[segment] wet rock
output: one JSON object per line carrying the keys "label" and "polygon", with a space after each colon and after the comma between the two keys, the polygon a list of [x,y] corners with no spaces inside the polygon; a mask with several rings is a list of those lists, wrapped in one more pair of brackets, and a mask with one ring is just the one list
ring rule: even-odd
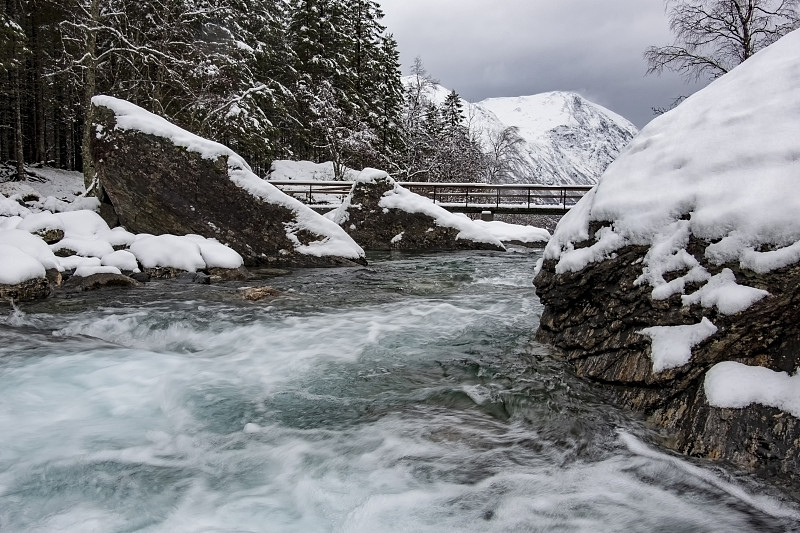
{"label": "wet rock", "polygon": [[151,278],[149,274],[145,272],[135,272],[137,273],[133,273],[129,274],[129,277],[141,283],[145,283],[149,282]]}
{"label": "wet rock", "polygon": [[54,286],[58,287],[62,285],[65,279],[64,274],[56,269],[52,268],[46,270],[46,278],[49,283]]}
{"label": "wet rock", "polygon": [[185,284],[198,284],[207,285],[211,283],[211,276],[201,272],[186,272],[177,276],[177,282]]}
{"label": "wet rock", "polygon": [[290,273],[290,270],[271,268],[258,268],[252,272],[253,276],[258,277],[273,277],[286,275]]}
{"label": "wet rock", "polygon": [[153,279],[158,279],[162,280],[179,278],[178,277],[187,271],[171,267],[155,267],[153,268],[145,268],[142,273],[148,277],[148,280]]}
{"label": "wet rock", "polygon": [[212,281],[243,281],[249,279],[251,276],[248,270],[244,267],[234,269],[218,268],[213,268],[207,269],[208,275],[212,277]]}
{"label": "wet rock", "polygon": [[4,285],[0,284],[0,300],[4,301],[13,300],[14,302],[31,301],[46,298],[51,293],[50,285],[47,279],[43,278],[37,278],[13,285]]}
{"label": "wet rock", "polygon": [[[800,365],[800,264],[762,275],[743,270],[737,265],[710,265],[703,252],[709,244],[693,237],[687,248],[704,267],[714,274],[724,267],[731,268],[740,283],[768,291],[770,295],[741,313],[729,315],[697,305],[683,306],[679,294],[661,302],[651,299],[652,286],[634,283],[642,273],[642,261],[648,247],[630,246],[617,251],[613,258],[590,264],[578,272],[555,273],[555,261],[546,261],[534,282],[544,310],[536,337],[538,341],[556,346],[580,375],[606,387],[621,405],[644,413],[649,420],[668,430],[667,446],[687,454],[725,460],[756,470],[766,476],[777,476],[795,490],[800,490],[800,420],[771,407],[755,405],[742,409],[722,409],[709,405],[703,387],[706,371],[721,361],[731,361],[794,373]],[[653,372],[650,338],[637,333],[646,327],[696,324],[704,317],[710,318],[719,331],[693,349],[689,364],[659,372]]]}
{"label": "wet rock", "polygon": [[241,289],[240,293],[244,299],[251,301],[258,301],[269,298],[273,298],[283,295],[280,291],[268,286],[264,286],[260,287],[256,287]]}
{"label": "wet rock", "polygon": [[140,283],[129,277],[121,274],[99,273],[84,277],[80,276],[73,276],[64,282],[64,288],[69,290],[78,291],[89,291],[106,288],[127,288],[139,286]]}

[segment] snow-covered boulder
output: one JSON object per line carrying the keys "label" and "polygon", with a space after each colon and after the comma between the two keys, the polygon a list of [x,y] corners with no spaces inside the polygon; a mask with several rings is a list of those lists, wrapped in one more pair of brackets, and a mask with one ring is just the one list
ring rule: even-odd
{"label": "snow-covered boulder", "polygon": [[129,231],[138,233],[186,235],[195,234],[215,239],[237,251],[248,265],[275,266],[332,266],[364,261],[364,251],[338,226],[255,175],[241,157],[225,146],[199,137],[126,101],[106,96],[94,96],[96,134],[92,146],[99,181],[122,224]]}
{"label": "snow-covered boulder", "polygon": [[427,198],[411,192],[397,184],[386,172],[373,169],[364,169],[356,179],[351,192],[340,208],[326,215],[343,228],[364,248],[370,250],[442,250],[475,249],[505,250],[503,244],[491,233],[463,215],[450,213]]}
{"label": "snow-covered boulder", "polygon": [[512,224],[500,221],[491,221],[475,220],[474,222],[480,227],[486,230],[503,243],[508,244],[530,247],[543,247],[549,240],[551,236],[549,232],[545,229],[533,226],[527,225]]}
{"label": "snow-covered boulder", "polygon": [[800,31],[793,32],[648,125],[602,176],[598,184],[560,222],[546,248],[534,283],[545,308],[537,338],[561,348],[580,374],[610,385],[623,404],[646,412],[652,420],[673,431],[670,443],[683,452],[728,460],[800,480],[800,395],[793,384],[800,365],[800,88]]}
{"label": "snow-covered boulder", "polygon": [[46,277],[45,268],[38,258],[21,249],[13,244],[4,244],[0,238],[0,301],[26,301],[45,297],[51,292]]}

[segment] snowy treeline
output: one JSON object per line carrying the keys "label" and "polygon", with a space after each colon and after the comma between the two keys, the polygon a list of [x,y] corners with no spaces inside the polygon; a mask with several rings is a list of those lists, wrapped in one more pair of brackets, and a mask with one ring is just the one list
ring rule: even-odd
{"label": "snowy treeline", "polygon": [[383,15],[377,2],[366,0],[160,0],[145,2],[126,0],[4,0],[0,16],[0,89],[5,96],[0,102],[0,160],[49,161],[62,168],[82,169],[88,158],[86,140],[91,133],[90,99],[93,94],[108,94],[129,100],[203,136],[227,144],[256,164],[278,158],[345,161],[351,166],[381,165],[399,145],[399,127],[403,98],[396,42],[381,23]]}
{"label": "snowy treeline", "polygon": [[397,43],[382,24],[383,12],[375,0],[157,0],[146,2],[124,0],[1,0],[5,9],[0,12],[0,113],[0,162],[17,161],[16,176],[23,176],[23,163],[45,162],[59,168],[84,171],[87,185],[94,178],[88,144],[92,133],[91,96],[103,93],[130,101],[208,139],[226,144],[245,157],[259,174],[265,174],[274,159],[332,161],[337,178],[342,178],[346,168],[383,167],[402,179],[425,181],[494,181],[504,174],[517,155],[518,138],[511,128],[493,143],[480,142],[455,91],[442,103],[429,99],[430,80],[419,61],[413,70],[419,84],[402,84]]}
{"label": "snowy treeline", "polygon": [[473,128],[465,114],[463,102],[454,89],[439,103],[435,97],[438,85],[428,74],[418,57],[412,69],[412,75],[405,79],[405,102],[402,126],[404,142],[394,169],[403,181],[444,181],[448,182],[489,181],[492,167],[491,150],[486,150],[479,138],[480,132]]}

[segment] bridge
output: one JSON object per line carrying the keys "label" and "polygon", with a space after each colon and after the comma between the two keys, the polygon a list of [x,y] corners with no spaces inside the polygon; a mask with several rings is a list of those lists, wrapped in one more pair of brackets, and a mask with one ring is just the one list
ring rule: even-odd
{"label": "bridge", "polygon": [[[574,185],[500,184],[468,183],[397,182],[403,187],[413,192],[429,198],[436,204],[452,212],[469,213],[481,213],[488,211],[494,214],[519,214],[564,215],[592,186]],[[353,182],[343,181],[327,181],[269,180],[269,182],[284,192],[302,201],[317,211],[327,211],[338,207],[351,190]]]}

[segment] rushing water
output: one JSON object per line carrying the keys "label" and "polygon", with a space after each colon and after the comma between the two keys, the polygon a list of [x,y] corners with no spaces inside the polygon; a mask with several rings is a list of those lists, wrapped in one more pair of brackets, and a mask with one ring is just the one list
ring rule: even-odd
{"label": "rushing water", "polygon": [[55,298],[0,313],[0,531],[7,532],[465,532],[567,531],[612,532],[791,531],[799,516],[797,508],[745,476],[682,460],[649,444],[647,430],[633,417],[611,407],[532,339],[541,309],[530,285],[535,252],[374,256],[369,268],[297,271],[268,281],[285,295],[265,303],[245,302],[236,292],[241,283],[200,287],[155,281],[140,289]]}

